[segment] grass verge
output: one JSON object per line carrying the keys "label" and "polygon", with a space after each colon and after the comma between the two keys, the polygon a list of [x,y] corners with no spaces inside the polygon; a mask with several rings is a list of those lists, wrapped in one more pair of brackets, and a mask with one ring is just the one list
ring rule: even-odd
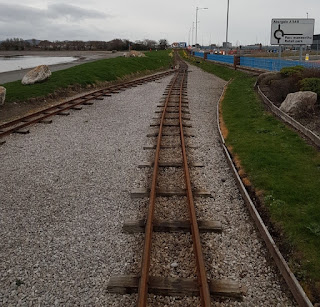
{"label": "grass verge", "polygon": [[51,77],[43,83],[38,83],[31,85],[22,85],[20,81],[11,82],[3,85],[7,90],[6,99],[6,103],[24,101],[33,98],[45,97],[60,89],[65,89],[71,86],[79,85],[83,87],[101,82],[112,81],[123,78],[125,76],[138,73],[159,70],[163,68],[169,68],[173,58],[169,56],[169,51],[154,51],[152,52],[147,52],[145,57],[137,58],[129,58],[119,57],[110,59],[106,59],[80,65],[64,70],[53,72]]}
{"label": "grass verge", "polygon": [[207,62],[196,60],[191,60],[197,66],[226,80],[234,78],[229,86],[222,104],[223,119],[229,132],[226,141],[227,146],[232,149],[233,155],[239,159],[246,177],[246,184],[251,186],[258,194],[263,206],[267,211],[271,222],[278,231],[282,234],[286,248],[290,250],[289,257],[289,265],[304,287],[311,300],[320,302],[320,155],[318,151],[307,144],[298,134],[294,132],[268,112],[265,111],[261,101],[254,90],[255,78],[241,72],[237,72],[226,67]]}

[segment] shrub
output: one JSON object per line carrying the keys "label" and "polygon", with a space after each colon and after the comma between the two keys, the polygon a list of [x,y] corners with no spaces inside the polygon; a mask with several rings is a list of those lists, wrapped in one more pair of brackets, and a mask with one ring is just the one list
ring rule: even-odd
{"label": "shrub", "polygon": [[274,100],[270,98],[273,102],[278,103],[280,103],[284,101],[289,93],[293,93],[299,91],[300,88],[299,88],[297,80],[296,80],[293,75],[292,77],[284,78],[280,80],[273,80],[270,84],[270,89],[272,93],[272,97]]}
{"label": "shrub", "polygon": [[261,79],[260,84],[262,86],[268,86],[275,80],[281,80],[283,78],[280,73],[270,73],[266,75],[266,76]]}
{"label": "shrub", "polygon": [[280,70],[281,75],[285,77],[289,77],[295,75],[300,75],[304,69],[304,67],[299,65],[291,67],[285,67]]}
{"label": "shrub", "polygon": [[312,68],[308,68],[304,70],[302,74],[302,78],[300,79],[309,78],[320,78],[320,69]]}
{"label": "shrub", "polygon": [[318,101],[319,101],[320,95],[320,78],[306,78],[300,81],[300,89],[303,91],[311,91],[317,93],[318,97]]}

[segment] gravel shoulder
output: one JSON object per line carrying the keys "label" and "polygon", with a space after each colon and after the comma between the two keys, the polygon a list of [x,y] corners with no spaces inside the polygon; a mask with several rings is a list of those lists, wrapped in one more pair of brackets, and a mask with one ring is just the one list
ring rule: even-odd
{"label": "gravel shoulder", "polygon": [[[171,76],[161,80],[130,89],[86,107],[81,111],[73,111],[69,118],[55,117],[53,125],[35,125],[28,136],[11,135],[0,149],[0,190],[0,306],[136,306],[136,295],[112,295],[107,293],[107,283],[111,276],[138,272],[143,242],[143,234],[127,235],[122,233],[122,225],[125,220],[134,220],[145,216],[148,200],[131,200],[130,193],[133,188],[148,186],[150,174],[144,169],[138,169],[139,162],[150,160],[150,151],[142,151],[143,146],[153,144],[152,139],[145,137],[151,130],[149,126]],[[216,279],[234,279],[247,287],[249,291],[242,302],[227,300],[212,300],[212,306],[295,306],[290,294],[268,256],[266,249],[250,218],[219,144],[216,123],[216,105],[225,82],[194,67],[190,67],[188,93],[193,129],[197,136],[191,143],[200,147],[192,152],[194,159],[206,165],[204,169],[191,172],[194,185],[209,189],[215,198],[196,202],[199,218],[219,220],[223,223],[223,234],[202,234],[202,239],[209,277]],[[197,306],[199,299],[170,298],[150,296],[150,306]]]}
{"label": "gravel shoulder", "polygon": [[221,79],[202,71],[198,67],[190,66],[191,73],[189,73],[188,94],[191,114],[197,135],[196,140],[200,148],[196,152],[197,159],[207,166],[201,172],[201,183],[197,184],[206,187],[214,196],[214,200],[208,199],[198,204],[199,217],[215,220],[220,220],[223,226],[222,234],[206,234],[202,235],[205,251],[205,256],[208,261],[208,273],[210,278],[217,279],[232,279],[247,287],[248,291],[242,302],[221,302],[215,306],[295,306],[293,299],[278,271],[269,256],[265,246],[250,217],[225,158],[219,139],[216,118],[216,108],[224,83]]}

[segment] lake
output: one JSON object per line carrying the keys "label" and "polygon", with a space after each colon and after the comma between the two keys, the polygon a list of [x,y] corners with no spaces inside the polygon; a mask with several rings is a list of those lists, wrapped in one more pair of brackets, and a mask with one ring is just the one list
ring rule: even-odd
{"label": "lake", "polygon": [[19,70],[29,68],[33,68],[39,65],[51,65],[72,62],[78,59],[75,57],[51,57],[29,56],[24,56],[4,57],[0,56],[0,73],[3,72]]}

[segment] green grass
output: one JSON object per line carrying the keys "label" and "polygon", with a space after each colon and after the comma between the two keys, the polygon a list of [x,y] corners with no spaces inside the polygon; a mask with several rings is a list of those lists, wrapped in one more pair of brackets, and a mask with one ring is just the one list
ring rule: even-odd
{"label": "green grass", "polygon": [[53,72],[51,77],[44,82],[31,85],[22,85],[20,81],[11,82],[3,85],[7,89],[6,102],[20,101],[24,101],[31,98],[44,97],[60,89],[66,88],[73,85],[79,85],[84,86],[97,83],[97,82],[112,81],[116,80],[130,74],[142,72],[158,70],[162,68],[169,68],[172,59],[169,55],[169,51],[147,52],[146,57],[136,58],[127,58],[121,57],[96,61],[95,62],[87,63],[64,70]]}
{"label": "green grass", "polygon": [[207,62],[201,59],[190,56],[184,51],[179,53],[181,56],[192,64],[197,66],[207,72],[214,74],[222,79],[227,81],[238,76],[242,76],[244,74],[243,73],[227,68],[226,66],[214,64],[214,63]]}
{"label": "green grass", "polygon": [[227,90],[222,106],[223,117],[229,132],[226,142],[228,146],[232,146],[233,152],[239,156],[242,166],[256,190],[263,191],[263,202],[270,212],[271,221],[276,225],[281,228],[285,236],[286,242],[293,250],[290,262],[297,277],[303,282],[311,284],[314,293],[320,294],[320,157],[320,153],[312,147],[306,144],[302,138],[273,116],[264,110],[262,103],[254,90],[255,78],[241,72],[236,72],[228,68],[213,64],[203,62],[197,65],[205,70],[216,74],[226,80],[234,78]]}

